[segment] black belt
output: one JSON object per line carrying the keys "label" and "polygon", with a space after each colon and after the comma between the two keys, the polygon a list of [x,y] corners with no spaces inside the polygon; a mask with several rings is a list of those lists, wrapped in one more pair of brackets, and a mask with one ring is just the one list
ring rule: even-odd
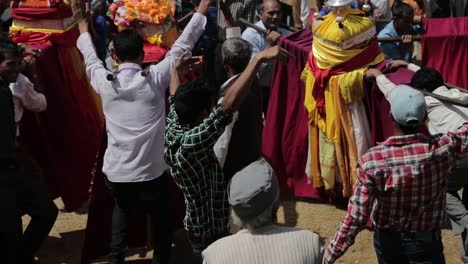
{"label": "black belt", "polygon": [[403,240],[417,240],[432,241],[436,241],[441,240],[441,233],[439,229],[435,230],[424,231],[410,232],[400,232],[387,229],[383,229],[385,230],[377,230],[381,233],[384,234],[386,233],[390,235],[391,234],[398,235]]}
{"label": "black belt", "polygon": [[436,241],[441,239],[441,234],[440,230],[435,230],[431,231],[427,231],[409,232],[401,232],[401,238],[404,239],[419,240],[432,241]]}

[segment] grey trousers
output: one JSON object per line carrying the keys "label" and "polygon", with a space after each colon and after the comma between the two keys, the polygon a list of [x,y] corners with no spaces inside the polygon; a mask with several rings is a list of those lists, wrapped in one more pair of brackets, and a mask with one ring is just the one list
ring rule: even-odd
{"label": "grey trousers", "polygon": [[[468,188],[468,155],[466,155],[457,165],[452,171],[448,177],[448,183],[446,199],[446,207],[448,216],[449,216],[453,231],[455,235],[461,235],[461,252],[460,250],[461,257],[464,263],[468,263],[468,241],[467,237],[468,233],[468,204],[464,204],[459,196],[458,191],[463,188]],[[467,200],[465,196],[463,200]]]}

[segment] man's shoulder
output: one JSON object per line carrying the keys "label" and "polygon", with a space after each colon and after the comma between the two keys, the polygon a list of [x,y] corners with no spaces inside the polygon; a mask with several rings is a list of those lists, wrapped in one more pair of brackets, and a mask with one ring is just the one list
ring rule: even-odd
{"label": "man's shoulder", "polygon": [[398,36],[398,34],[394,28],[393,23],[393,21],[391,21],[378,33],[378,37],[393,37]]}
{"label": "man's shoulder", "polygon": [[383,145],[378,145],[371,148],[360,158],[359,163],[360,167],[364,170],[373,170],[378,169],[385,165],[385,161],[386,162],[384,153],[388,152],[389,146],[384,145],[382,144]]}
{"label": "man's shoulder", "polygon": [[242,34],[241,38],[248,41],[252,39],[260,38],[261,37],[260,33],[255,30],[255,29],[248,27],[247,27]]}

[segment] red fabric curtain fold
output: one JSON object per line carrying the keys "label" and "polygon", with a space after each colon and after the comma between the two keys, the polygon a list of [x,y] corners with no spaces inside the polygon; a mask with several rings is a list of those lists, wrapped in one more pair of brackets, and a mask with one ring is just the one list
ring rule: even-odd
{"label": "red fabric curtain fold", "polygon": [[437,18],[424,20],[424,25],[425,33],[422,39],[422,64],[426,67],[431,67],[440,71],[446,82],[468,89],[468,17],[460,17],[458,18],[449,18],[441,19]]}
{"label": "red fabric curtain fold", "polygon": [[67,18],[73,16],[73,11],[72,13],[71,7],[63,3],[61,3],[55,7],[20,7],[11,9],[12,17],[16,19],[29,21],[43,19],[60,19]]}

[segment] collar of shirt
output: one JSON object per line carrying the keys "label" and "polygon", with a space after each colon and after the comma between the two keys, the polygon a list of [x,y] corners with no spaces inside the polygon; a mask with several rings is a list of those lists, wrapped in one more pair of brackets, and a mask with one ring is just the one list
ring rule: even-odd
{"label": "collar of shirt", "polygon": [[235,75],[230,78],[224,83],[222,85],[219,92],[220,96],[224,96],[230,86],[233,81],[237,79],[240,75],[241,74],[237,74]]}
{"label": "collar of shirt", "polygon": [[[287,35],[288,33],[289,35],[289,31],[280,27],[278,27],[276,31],[282,35],[283,36]],[[261,20],[254,24],[266,30],[266,28],[262,20]],[[266,38],[266,35],[265,36]]]}
{"label": "collar of shirt", "polygon": [[392,36],[393,37],[399,36],[394,26],[394,22],[393,20],[387,24],[381,31],[379,34],[380,35]]}
{"label": "collar of shirt", "polygon": [[393,136],[387,139],[386,141],[382,142],[378,142],[379,145],[384,145],[388,146],[395,145],[406,145],[415,143],[419,143],[428,142],[429,140],[430,139],[422,134],[418,133],[419,134],[415,134],[400,136]]}
{"label": "collar of shirt", "polygon": [[142,70],[141,66],[135,63],[123,63],[119,65],[118,70],[119,74],[122,74],[126,76],[133,75],[137,72],[141,71]]}

